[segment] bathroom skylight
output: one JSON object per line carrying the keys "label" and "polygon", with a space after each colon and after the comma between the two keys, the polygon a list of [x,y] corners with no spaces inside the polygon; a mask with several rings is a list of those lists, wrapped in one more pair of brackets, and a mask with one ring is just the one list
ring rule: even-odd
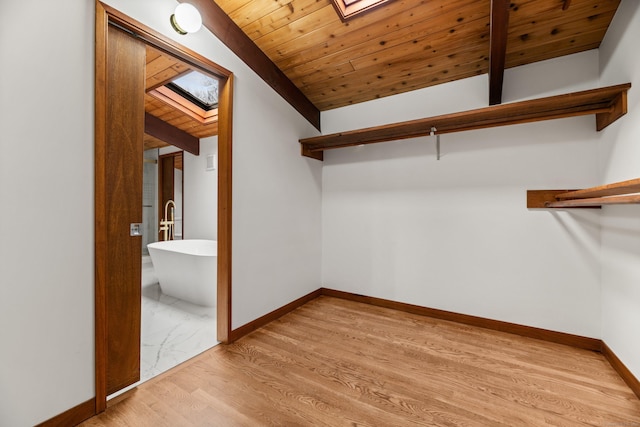
{"label": "bathroom skylight", "polygon": [[209,111],[217,108],[218,102],[218,80],[203,74],[197,71],[192,71],[174,80],[166,85],[170,89],[194,103],[204,110]]}
{"label": "bathroom skylight", "polygon": [[332,0],[332,3],[338,14],[343,22],[354,17],[377,7],[391,0]]}
{"label": "bathroom skylight", "polygon": [[219,83],[218,79],[192,69],[177,77],[175,75],[168,81],[163,82],[161,86],[151,86],[147,94],[174,109],[179,111],[204,124],[208,124],[216,122],[218,118],[218,109]]}

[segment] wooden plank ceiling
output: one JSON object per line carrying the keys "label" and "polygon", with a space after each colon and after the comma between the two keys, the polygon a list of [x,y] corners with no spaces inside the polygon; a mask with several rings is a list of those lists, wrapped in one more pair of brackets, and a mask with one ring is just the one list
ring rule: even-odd
{"label": "wooden plank ceiling", "polygon": [[[491,0],[394,0],[343,23],[330,0],[214,0],[222,9],[287,76],[319,110],[326,110],[478,75],[489,73]],[[509,6],[505,67],[512,67],[597,48],[600,44],[619,4],[619,0],[513,0]]]}
{"label": "wooden plank ceiling", "polygon": [[[157,98],[152,95],[153,90],[192,70],[190,66],[179,60],[147,45],[146,60],[145,112],[154,116],[174,127],[183,131],[196,138],[202,138],[217,135],[218,127],[217,119],[211,123],[205,124],[172,105]],[[170,145],[165,141],[145,132],[144,137],[144,150]]]}

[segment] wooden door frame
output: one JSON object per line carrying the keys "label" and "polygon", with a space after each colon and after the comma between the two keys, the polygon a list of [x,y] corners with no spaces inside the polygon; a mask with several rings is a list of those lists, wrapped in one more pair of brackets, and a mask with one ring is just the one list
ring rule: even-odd
{"label": "wooden door frame", "polygon": [[[180,189],[182,195],[180,200],[182,224],[182,239],[184,239],[184,159],[184,150],[158,155],[157,183],[158,199],[157,213],[159,220],[164,219],[164,208],[166,201],[163,196],[164,192],[165,174],[166,173],[163,160],[169,158],[173,158],[172,165],[175,170],[175,159],[178,155],[182,157],[182,172],[183,176],[182,180],[182,185]],[[163,232],[158,230],[157,236],[158,241],[163,239]],[[172,185],[173,190],[171,198],[175,203],[175,185]],[[172,176],[175,180],[175,171],[173,171]],[[174,231],[175,229],[175,223],[174,225]]]}
{"label": "wooden door frame", "polygon": [[106,316],[106,280],[108,273],[104,255],[107,247],[107,235],[104,225],[107,216],[105,198],[109,189],[104,175],[108,166],[105,161],[106,142],[107,62],[107,31],[109,25],[116,25],[146,43],[220,79],[219,91],[218,160],[218,229],[217,324],[217,340],[227,344],[231,334],[231,298],[232,182],[232,104],[234,77],[232,73],[201,55],[183,46],[103,3],[96,1],[95,78],[95,266],[95,352],[96,414],[106,410],[106,370],[108,361],[106,354],[107,331]]}

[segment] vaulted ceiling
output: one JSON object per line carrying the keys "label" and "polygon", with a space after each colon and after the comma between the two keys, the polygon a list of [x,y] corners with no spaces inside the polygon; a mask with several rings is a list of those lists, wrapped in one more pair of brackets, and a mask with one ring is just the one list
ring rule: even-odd
{"label": "vaulted ceiling", "polygon": [[[343,23],[330,0],[214,0],[224,11],[301,91],[321,111],[478,75],[488,73],[490,61],[491,0],[394,0]],[[508,23],[504,28],[506,47],[504,66],[508,68],[592,49],[599,46],[619,4],[619,0],[513,0],[509,3],[502,0],[508,10]]]}
{"label": "vaulted ceiling", "polygon": [[[319,129],[319,112],[478,75],[488,74],[487,90],[492,104],[500,103],[503,69],[598,48],[621,0],[391,0],[344,22],[338,14],[331,0],[181,0],[190,2],[200,9],[205,25],[311,122]],[[205,126],[147,93],[147,112],[198,138],[217,133],[217,123]],[[189,66],[149,47],[147,55],[147,90],[151,89],[186,71]],[[147,134],[145,141],[149,147],[162,142]]]}

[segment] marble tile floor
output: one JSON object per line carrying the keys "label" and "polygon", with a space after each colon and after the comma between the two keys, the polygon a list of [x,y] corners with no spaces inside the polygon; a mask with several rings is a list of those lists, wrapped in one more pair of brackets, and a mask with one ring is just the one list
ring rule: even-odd
{"label": "marble tile floor", "polygon": [[108,397],[112,398],[176,366],[218,344],[216,337],[216,309],[192,304],[166,295],[162,293],[149,256],[142,256],[142,314],[141,337],[141,381]]}
{"label": "marble tile floor", "polygon": [[216,312],[215,308],[199,306],[162,294],[150,258],[145,256],[142,261],[142,319],[141,342],[141,381],[147,380],[189,359],[218,344],[216,340]]}

